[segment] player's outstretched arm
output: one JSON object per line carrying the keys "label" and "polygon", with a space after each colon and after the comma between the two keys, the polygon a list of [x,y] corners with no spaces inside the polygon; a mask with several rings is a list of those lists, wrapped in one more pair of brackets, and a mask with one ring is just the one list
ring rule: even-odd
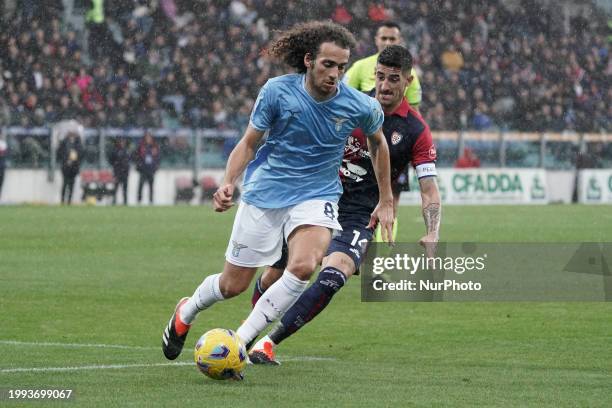
{"label": "player's outstretched arm", "polygon": [[390,181],[390,164],[389,151],[387,143],[381,128],[372,135],[368,136],[368,146],[378,185],[379,191],[379,202],[372,214],[368,228],[375,228],[377,221],[381,224],[382,237],[384,241],[392,243],[393,239],[393,222],[394,218],[393,201],[393,196]]}
{"label": "player's outstretched arm", "polygon": [[422,212],[424,221],[426,228],[426,235],[420,239],[420,244],[424,246],[428,257],[434,257],[437,244],[439,237],[439,232],[441,217],[441,201],[438,187],[436,177],[424,177],[419,180],[422,202]]}
{"label": "player's outstretched arm", "polygon": [[231,153],[227,162],[225,175],[222,184],[213,196],[213,206],[216,212],[224,212],[233,206],[232,199],[236,182],[238,178],[244,171],[247,165],[253,158],[258,145],[265,133],[255,129],[249,124],[242,138]]}

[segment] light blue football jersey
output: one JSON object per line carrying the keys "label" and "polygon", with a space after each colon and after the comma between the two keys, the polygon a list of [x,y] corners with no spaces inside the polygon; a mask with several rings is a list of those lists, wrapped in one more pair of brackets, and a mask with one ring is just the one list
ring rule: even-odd
{"label": "light blue football jersey", "polygon": [[377,100],[356,90],[342,82],[338,82],[338,92],[334,97],[322,102],[315,101],[305,90],[305,74],[290,74],[270,79],[261,89],[251,115],[250,123],[255,129],[267,132],[267,138],[247,167],[245,173],[242,199],[249,204],[262,208],[283,208],[313,199],[327,200],[337,202],[343,191],[338,173],[343,155],[345,142],[354,128],[360,128],[367,134],[374,134],[381,126],[384,119],[382,108]]}

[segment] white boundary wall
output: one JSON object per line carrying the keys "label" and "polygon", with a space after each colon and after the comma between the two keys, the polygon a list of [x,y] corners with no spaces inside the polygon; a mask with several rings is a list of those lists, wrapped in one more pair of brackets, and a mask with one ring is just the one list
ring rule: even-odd
{"label": "white boundary wall", "polygon": [[[54,182],[48,182],[48,170],[18,170],[6,169],[4,184],[0,198],[0,202],[13,204],[28,203],[60,204],[60,192],[62,184],[62,176],[60,171],[55,172]],[[189,170],[161,170],[156,173],[154,185],[155,194],[154,205],[173,205],[176,193],[175,182],[177,177],[186,177],[191,180],[193,172]],[[139,174],[135,171],[131,171],[128,182],[128,204],[136,204]],[[201,171],[200,178],[205,175],[212,176],[219,184],[224,174],[224,170]],[[77,177],[73,197],[73,203],[81,203],[82,191],[80,184],[80,177]],[[143,189],[143,203],[148,203],[149,193],[146,183]],[[122,203],[122,192],[118,192],[118,201]],[[196,193],[196,199],[200,195]]]}
{"label": "white boundary wall", "polygon": [[612,169],[595,169],[591,170],[584,170],[580,172],[579,180],[579,201],[590,204],[595,204],[612,203]]}
{"label": "white boundary wall", "polygon": [[[477,169],[457,169],[443,168],[438,170],[438,177],[443,203],[448,204],[535,204],[558,203],[571,203],[576,183],[576,171],[550,171],[542,169],[481,168]],[[401,204],[408,204],[415,205],[420,204],[421,200],[416,177],[413,173],[410,182],[412,191],[403,193],[400,200]]]}
{"label": "white boundary wall", "polygon": [[[444,204],[523,204],[570,203],[572,199],[576,178],[574,171],[549,171],[541,169],[513,169],[505,168],[459,169],[439,168],[439,181]],[[56,204],[60,203],[61,173],[57,170],[53,182],[48,181],[48,174],[46,170],[23,170],[7,169],[0,202],[12,204],[29,203]],[[606,170],[582,170],[580,175],[579,198],[581,202],[594,203],[612,203],[612,169]],[[175,180],[179,177],[191,178],[192,170],[159,170],[155,178],[155,205],[173,205],[176,193]],[[411,205],[420,204],[417,179],[413,175],[410,184],[413,191],[402,193],[401,204]],[[128,194],[129,204],[136,204],[138,173],[131,170],[128,186]],[[219,183],[223,176],[223,170],[204,170],[200,172],[199,179],[206,175],[210,176]],[[73,203],[80,203],[82,194],[79,177],[77,178],[73,199]],[[145,185],[143,202],[148,202],[148,189]],[[200,197],[200,192],[197,188],[196,197],[191,203],[197,203]]]}

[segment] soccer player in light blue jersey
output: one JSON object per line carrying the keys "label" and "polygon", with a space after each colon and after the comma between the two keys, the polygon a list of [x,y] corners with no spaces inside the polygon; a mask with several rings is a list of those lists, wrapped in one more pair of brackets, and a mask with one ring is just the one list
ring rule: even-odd
{"label": "soccer player in light blue jersey", "polygon": [[[233,297],[247,289],[258,267],[274,263],[280,257],[284,238],[288,245],[288,264],[281,278],[264,293],[237,332],[242,342],[248,343],[289,308],[306,288],[309,278],[320,263],[330,242],[333,230],[342,230],[337,219],[338,203],[342,190],[338,174],[347,138],[355,128],[361,128],[366,135],[379,190],[379,201],[370,218],[370,227],[380,222],[386,239],[390,241],[393,223],[393,198],[390,183],[389,149],[382,131],[383,113],[378,101],[340,82],[356,40],[344,27],[328,22],[309,22],[300,24],[285,32],[272,44],[269,53],[295,69],[297,73],[270,79],[261,90],[252,112],[250,122],[243,137],[229,157],[223,182],[213,198],[214,210],[221,212],[231,208],[235,182],[245,172],[242,198],[235,218],[223,272],[206,277],[191,297],[180,299],[162,337],[162,350],[168,359],[176,359],[182,350],[188,332],[197,314],[218,301]],[[264,146],[254,152],[266,135]]]}

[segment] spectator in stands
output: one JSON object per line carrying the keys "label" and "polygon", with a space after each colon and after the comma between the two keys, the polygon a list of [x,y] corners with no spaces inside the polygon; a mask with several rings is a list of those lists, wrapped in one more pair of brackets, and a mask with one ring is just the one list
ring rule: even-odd
{"label": "spectator in stands", "polygon": [[140,204],[142,200],[143,187],[146,181],[149,187],[149,200],[152,205],[154,201],[154,176],[159,167],[160,155],[160,150],[151,133],[147,131],[141,140],[135,152],[135,156],[136,168],[140,175],[139,179],[138,194],[138,203]]}
{"label": "spectator in stands", "polygon": [[119,188],[121,187],[123,196],[124,205],[128,205],[128,182],[130,166],[130,153],[127,144],[126,139],[121,137],[116,139],[114,146],[108,157],[108,160],[113,169],[113,174],[115,182],[115,193],[113,199],[113,205],[117,204],[117,196]]}
{"label": "spectator in stands", "polygon": [[576,153],[575,165],[574,188],[572,198],[572,202],[577,203],[579,199],[578,197],[579,175],[581,170],[586,169],[595,169],[602,168],[601,160],[604,154],[604,145],[600,143],[586,145],[586,149],[580,150]]}
{"label": "spectator in stands", "polygon": [[352,15],[346,7],[342,0],[336,0],[336,6],[332,14],[331,19],[335,22],[339,24],[345,25],[349,25],[353,19]]}
{"label": "spectator in stands", "polygon": [[478,131],[483,131],[490,130],[493,126],[493,122],[491,118],[488,113],[489,111],[488,107],[484,101],[478,102],[472,118],[472,128]]}
{"label": "spectator in stands", "polygon": [[441,58],[442,64],[445,69],[452,72],[456,72],[460,71],[464,64],[464,60],[461,54],[455,47],[453,44],[449,44],[446,50],[442,53]]}
{"label": "spectator in stands", "polygon": [[375,23],[379,23],[383,22],[391,17],[389,11],[384,6],[383,2],[371,2],[368,6],[368,16],[371,21]]}
{"label": "spectator in stands", "polygon": [[476,168],[480,167],[480,161],[470,148],[466,147],[464,149],[463,155],[459,157],[455,163],[455,168]]}
{"label": "spectator in stands", "polygon": [[109,49],[112,45],[110,41],[111,39],[105,18],[104,0],[88,0],[87,2],[91,7],[86,14],[86,20],[89,33],[88,40],[88,51],[93,59],[97,59],[109,51]]}
{"label": "spectator in stands", "polygon": [[4,179],[6,164],[6,160],[8,153],[8,146],[4,138],[4,136],[0,135],[0,198],[1,196],[3,183]]}
{"label": "spectator in stands", "polygon": [[551,123],[549,129],[556,132],[563,132],[567,127],[562,105],[556,104],[553,109],[553,113]]}
{"label": "spectator in stands", "polygon": [[[14,18],[5,18],[0,35],[0,50],[2,95],[10,109],[10,124],[32,127],[41,121],[40,107],[46,112],[46,123],[69,115],[87,124],[127,127],[164,116],[164,108],[176,110],[178,121],[167,117],[165,123],[195,127],[230,127],[234,118],[241,115],[239,101],[256,96],[257,91],[269,77],[279,74],[282,68],[261,55],[273,32],[297,21],[332,16],[337,6],[343,7],[352,19],[348,25],[361,40],[355,58],[373,54],[373,22],[394,17],[399,23],[403,37],[408,38],[424,88],[422,114],[435,131],[440,126],[470,129],[482,123],[474,120],[481,101],[487,106],[491,127],[525,131],[612,132],[610,107],[612,103],[610,57],[606,16],[595,8],[589,18],[565,25],[559,8],[530,1],[501,2],[497,0],[481,0],[477,6],[468,0],[445,1],[434,7],[426,2],[383,2],[372,0],[340,0],[313,6],[304,0],[168,1],[119,1],[87,0],[90,10],[87,21],[91,44],[87,61],[81,57],[83,32],[71,31],[65,21],[60,21],[61,0],[20,0]],[[82,69],[93,76],[93,94],[87,78],[75,90],[72,81]],[[48,104],[70,91],[72,97],[67,106],[53,108]],[[123,44],[115,45],[106,22],[106,15],[114,20],[115,38],[123,38]],[[157,92],[158,104],[146,104],[151,88]],[[26,101],[33,102],[37,98],[37,107],[27,110]],[[108,70],[102,75],[94,74],[100,66]],[[221,101],[222,109],[212,107],[214,101]],[[549,105],[550,113],[540,111],[544,105]],[[104,100],[103,105],[97,97],[96,89]],[[180,110],[183,99],[188,109]],[[465,94],[465,102],[455,100]],[[169,95],[173,104],[164,103]]]}
{"label": "spectator in stands", "polygon": [[61,192],[61,203],[71,204],[75,180],[80,170],[80,166],[83,154],[83,146],[79,135],[75,132],[72,131],[67,133],[63,140],[61,141],[57,151],[57,162],[62,164],[61,165],[63,180]]}

